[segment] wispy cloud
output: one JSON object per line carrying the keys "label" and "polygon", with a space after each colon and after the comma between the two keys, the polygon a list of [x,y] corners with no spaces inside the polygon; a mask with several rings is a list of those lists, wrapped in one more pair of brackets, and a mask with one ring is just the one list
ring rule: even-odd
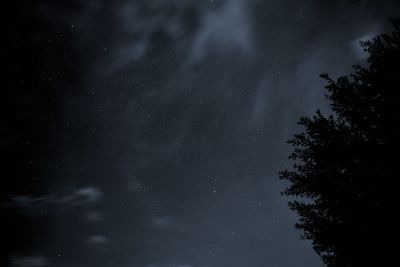
{"label": "wispy cloud", "polygon": [[224,2],[221,7],[210,13],[207,13],[202,17],[201,26],[195,37],[190,60],[195,61],[199,60],[208,52],[213,49],[220,53],[236,51],[246,54],[250,53],[252,51],[253,47],[250,21],[246,5],[246,1],[240,0],[230,0]]}
{"label": "wispy cloud", "polygon": [[56,193],[39,196],[20,195],[14,196],[11,199],[6,205],[13,207],[23,212],[28,213],[34,213],[38,210],[42,209],[57,208],[67,208],[79,206],[87,206],[87,207],[99,202],[103,196],[103,192],[95,187],[83,187],[74,190],[68,193]]}
{"label": "wispy cloud", "polygon": [[145,192],[148,191],[148,186],[147,186],[141,181],[137,179],[133,179],[129,181],[128,182],[128,186],[127,186],[129,191],[134,192],[140,194]]}
{"label": "wispy cloud", "polygon": [[164,227],[171,226],[176,224],[175,219],[174,221],[172,217],[158,217],[160,218],[156,218],[152,219],[151,224],[158,227]]}
{"label": "wispy cloud", "polygon": [[372,31],[364,35],[359,37],[353,41],[352,41],[350,45],[355,55],[358,59],[366,59],[368,55],[368,53],[364,51],[364,49],[360,44],[360,42],[364,42],[370,40],[371,40],[376,36],[377,36],[379,31],[375,30],[377,31]]}
{"label": "wispy cloud", "polygon": [[88,244],[93,245],[102,245],[108,243],[109,240],[104,236],[102,235],[94,235],[89,237],[84,241]]}
{"label": "wispy cloud", "polygon": [[[69,21],[78,37],[77,42],[84,48],[90,48],[90,52],[86,55],[92,60],[98,61],[101,72],[111,75],[127,66],[145,58],[153,49],[162,43],[164,48],[172,44],[177,47],[183,47],[182,52],[188,51],[190,63],[200,60],[211,50],[221,53],[232,51],[248,54],[253,48],[250,14],[248,7],[248,0],[235,0],[213,1],[208,2],[193,0],[174,0],[130,1],[126,0],[116,1],[90,1],[78,0],[80,8],[68,14],[56,5],[50,5],[45,8],[46,16],[53,17],[57,20],[62,16]],[[103,16],[98,10],[107,10],[108,17]],[[108,34],[99,36],[99,28]],[[191,47],[187,47],[183,44],[191,44]]]}
{"label": "wispy cloud", "polygon": [[68,202],[76,205],[93,203],[97,202],[102,198],[103,194],[100,190],[95,187],[86,187],[78,189],[69,196],[68,196],[64,198],[60,199],[60,202]]}
{"label": "wispy cloud", "polygon": [[102,220],[103,219],[101,214],[99,212],[95,211],[90,211],[86,213],[85,214],[85,219],[90,222],[98,222]]}
{"label": "wispy cloud", "polygon": [[42,256],[13,256],[11,260],[11,266],[14,267],[40,267],[47,266],[49,265],[49,261],[46,257]]}

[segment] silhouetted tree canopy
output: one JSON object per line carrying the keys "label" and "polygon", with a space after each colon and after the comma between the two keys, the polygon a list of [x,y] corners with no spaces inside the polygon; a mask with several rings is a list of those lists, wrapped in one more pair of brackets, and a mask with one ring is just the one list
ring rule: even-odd
{"label": "silhouetted tree canopy", "polygon": [[302,230],[304,238],[312,241],[314,248],[328,266],[380,266],[389,252],[387,248],[391,237],[395,232],[393,218],[397,211],[388,209],[394,206],[392,194],[395,192],[398,168],[400,117],[400,18],[391,21],[395,30],[390,34],[384,34],[361,44],[368,54],[367,67],[354,66],[353,73],[333,80],[326,73],[321,76],[327,80],[327,96],[331,103],[333,115],[325,116],[319,111],[312,117],[302,117],[299,123],[305,128],[304,132],[296,135],[288,142],[294,146],[294,150],[290,157],[295,163],[293,168],[280,172],[280,178],[289,181],[290,185],[282,194],[295,198],[289,204],[290,208],[296,211],[300,218],[296,227]]}

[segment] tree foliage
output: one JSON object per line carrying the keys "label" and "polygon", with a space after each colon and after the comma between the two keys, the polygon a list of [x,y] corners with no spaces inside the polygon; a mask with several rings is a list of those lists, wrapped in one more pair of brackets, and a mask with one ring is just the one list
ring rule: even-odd
{"label": "tree foliage", "polygon": [[392,33],[379,36],[361,44],[368,54],[367,67],[354,66],[352,74],[333,80],[326,74],[321,75],[327,82],[327,96],[330,101],[333,115],[325,116],[319,111],[312,117],[302,117],[299,123],[306,129],[288,142],[294,146],[294,150],[290,157],[294,162],[293,168],[280,172],[280,178],[289,181],[289,187],[282,191],[284,195],[294,197],[294,201],[289,202],[289,207],[297,212],[300,218],[296,227],[302,230],[304,238],[312,241],[314,248],[328,266],[378,266],[387,252],[384,248],[394,230],[390,225],[395,211],[390,209],[394,204],[392,198],[396,184],[398,168],[400,116],[400,19],[391,20],[394,28]]}

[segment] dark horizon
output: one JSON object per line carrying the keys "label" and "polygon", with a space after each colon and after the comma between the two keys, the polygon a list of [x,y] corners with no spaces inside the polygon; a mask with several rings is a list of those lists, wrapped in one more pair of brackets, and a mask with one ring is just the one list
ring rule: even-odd
{"label": "dark horizon", "polygon": [[2,91],[0,140],[3,168],[1,205],[4,217],[3,234],[7,239],[5,267],[61,266],[215,267],[272,266],[318,267],[324,266],[308,241],[302,240],[294,225],[298,218],[287,206],[288,198],[282,197],[281,192],[287,184],[278,178],[278,172],[291,165],[287,158],[292,148],[285,142],[301,129],[296,124],[300,116],[313,114],[318,108],[328,115],[331,111],[324,90],[325,81],[318,76],[325,71],[334,77],[349,73],[353,64],[365,64],[366,54],[359,45],[360,41],[368,40],[390,29],[389,19],[400,15],[400,4],[395,1],[264,1],[258,0],[86,1],[82,0],[54,1],[37,0],[8,2],[5,12],[7,46],[3,53],[6,59],[6,85]]}

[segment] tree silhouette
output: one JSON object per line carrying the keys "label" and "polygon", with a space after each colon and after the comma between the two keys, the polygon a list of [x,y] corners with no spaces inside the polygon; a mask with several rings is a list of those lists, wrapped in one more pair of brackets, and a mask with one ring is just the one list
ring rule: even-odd
{"label": "tree silhouette", "polygon": [[331,103],[333,115],[325,116],[319,111],[312,117],[301,117],[299,124],[305,128],[304,132],[297,134],[288,142],[294,146],[294,150],[289,158],[294,161],[294,168],[280,172],[280,178],[289,181],[290,185],[282,193],[287,196],[294,197],[293,201],[289,202],[289,207],[298,213],[299,221],[296,225],[303,233],[303,238],[311,240],[314,248],[327,266],[381,266],[388,253],[388,238],[395,233],[392,220],[394,203],[392,198],[396,187],[395,179],[398,168],[400,116],[399,106],[400,74],[400,19],[391,20],[394,27],[393,33],[382,35],[361,44],[368,54],[367,67],[353,66],[353,73],[333,80],[326,74],[321,75],[327,82],[327,96]]}

